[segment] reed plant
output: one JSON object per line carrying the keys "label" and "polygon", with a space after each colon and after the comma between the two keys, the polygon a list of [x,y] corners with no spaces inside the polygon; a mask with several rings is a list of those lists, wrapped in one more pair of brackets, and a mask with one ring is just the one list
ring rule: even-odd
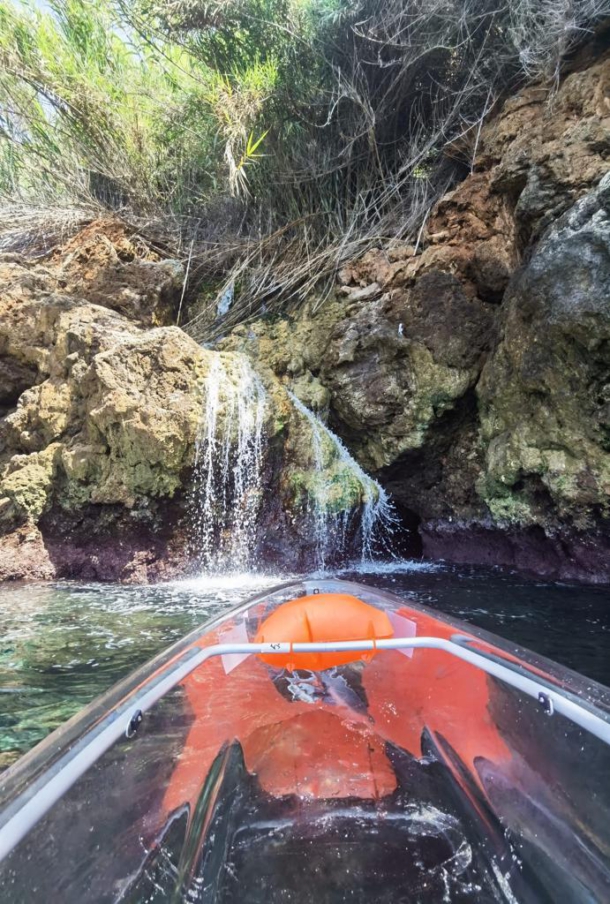
{"label": "reed plant", "polygon": [[[163,235],[170,252],[188,258],[189,297],[204,283],[218,289],[185,327],[199,340],[209,342],[247,318],[289,309],[315,294],[321,304],[342,264],[373,246],[397,242],[419,245],[430,209],[443,192],[473,168],[482,122],[506,95],[530,79],[544,79],[553,91],[568,55],[610,16],[609,0],[49,0],[50,11],[28,11],[15,0],[0,0],[0,194],[11,229],[0,226],[0,236],[15,233],[19,215],[28,229],[47,215],[59,223],[70,208],[84,216],[107,210]],[[220,319],[215,311],[220,297],[234,299]]]}

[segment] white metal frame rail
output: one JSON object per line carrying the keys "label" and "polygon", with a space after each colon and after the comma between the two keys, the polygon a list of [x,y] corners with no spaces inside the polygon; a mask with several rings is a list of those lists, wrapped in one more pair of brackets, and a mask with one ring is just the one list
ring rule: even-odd
{"label": "white metal frame rail", "polygon": [[267,643],[219,644],[205,648],[195,647],[181,656],[152,679],[153,685],[147,690],[137,689],[89,731],[21,794],[0,815],[0,863],[89,768],[123,735],[129,732],[129,727],[140,720],[142,715],[193,671],[210,658],[227,654],[274,654],[357,651],[361,652],[404,649],[433,649],[442,650],[479,668],[541,702],[546,713],[558,712],[610,746],[610,718],[603,718],[584,705],[545,683],[524,667],[516,671],[513,663],[505,665],[459,643],[460,639],[450,640],[432,637],[420,637],[336,642],[304,643]]}

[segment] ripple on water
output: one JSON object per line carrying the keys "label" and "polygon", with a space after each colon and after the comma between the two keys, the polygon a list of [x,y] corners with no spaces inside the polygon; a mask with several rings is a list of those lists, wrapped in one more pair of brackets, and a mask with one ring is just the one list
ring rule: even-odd
{"label": "ripple on water", "polygon": [[0,624],[2,628],[0,653],[0,768],[9,764],[110,686],[198,625],[253,595],[288,579],[285,575],[235,574],[148,586],[137,586],[63,583],[44,585],[23,585],[0,588]]}
{"label": "ripple on water", "polygon": [[[7,765],[111,685],[207,619],[268,588],[296,577],[291,575],[233,574],[146,586],[58,583],[50,585],[0,586],[0,765]],[[532,581],[495,569],[456,567],[416,561],[395,561],[351,568],[339,576],[389,590],[472,623],[547,656],[610,686],[610,611],[607,588]]]}

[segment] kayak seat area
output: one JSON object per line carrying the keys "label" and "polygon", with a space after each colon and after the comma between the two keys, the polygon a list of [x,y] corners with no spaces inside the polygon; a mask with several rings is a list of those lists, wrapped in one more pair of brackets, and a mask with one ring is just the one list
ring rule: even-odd
{"label": "kayak seat area", "polygon": [[[127,900],[130,904],[168,900],[170,893],[183,901],[220,904],[337,904],[344,902],[387,904],[425,904],[449,899],[456,904],[487,904],[498,900],[494,876],[487,869],[475,828],[465,813],[447,811],[447,774],[440,762],[421,763],[396,748],[386,751],[395,776],[395,790],[377,799],[352,797],[331,799],[269,795],[247,768],[240,743],[234,741],[217,758],[185,836],[175,830],[176,854],[167,836]],[[168,860],[178,864],[169,872],[166,867]]]}

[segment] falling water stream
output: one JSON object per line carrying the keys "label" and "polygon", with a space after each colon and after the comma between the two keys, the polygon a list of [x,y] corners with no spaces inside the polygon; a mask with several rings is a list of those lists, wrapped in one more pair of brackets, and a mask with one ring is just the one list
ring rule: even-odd
{"label": "falling water stream", "polygon": [[241,360],[235,374],[228,370],[221,356],[216,355],[206,380],[203,416],[196,446],[193,495],[194,520],[191,543],[200,570],[217,574],[245,572],[251,567],[257,520],[262,496],[262,471],[265,445],[264,426],[266,406],[266,390],[246,359]]}
{"label": "falling water stream", "polygon": [[[348,552],[350,522],[354,514],[350,508],[335,510],[332,504],[330,487],[324,473],[329,460],[335,460],[338,465],[339,479],[345,482],[355,479],[361,490],[361,508],[357,542],[362,563],[372,561],[376,545],[380,544],[389,553],[389,541],[395,522],[395,515],[387,492],[361,468],[338,437],[310,410],[293,394],[288,392],[294,407],[307,421],[311,429],[314,471],[317,477],[315,494],[310,494],[309,501],[310,518],[314,534],[316,563],[318,570],[324,571],[332,561]],[[339,494],[345,498],[348,494]]]}
{"label": "falling water stream", "polygon": [[[192,499],[193,521],[190,543],[199,571],[212,574],[241,573],[254,569],[258,521],[264,490],[264,467],[267,444],[265,429],[267,394],[263,383],[244,357],[235,365],[227,356],[215,355],[205,383],[200,431],[197,439]],[[338,437],[294,395],[288,392],[293,405],[311,432],[310,480],[305,508],[299,528],[305,544],[313,549],[312,569],[323,571],[355,554],[364,562],[371,561],[378,546],[387,552],[394,522],[394,514],[388,495],[381,486],[364,472]]]}

